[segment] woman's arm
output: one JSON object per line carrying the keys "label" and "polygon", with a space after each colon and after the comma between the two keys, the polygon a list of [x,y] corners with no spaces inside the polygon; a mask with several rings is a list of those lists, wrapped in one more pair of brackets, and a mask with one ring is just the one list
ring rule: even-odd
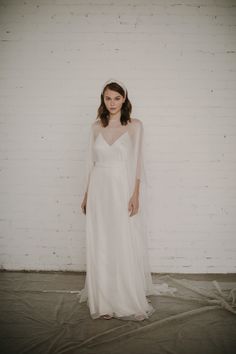
{"label": "woman's arm", "polygon": [[129,202],[128,207],[128,211],[130,212],[129,216],[132,216],[138,213],[139,205],[139,193],[140,179],[136,178],[136,181],[134,190],[133,194],[130,199]]}
{"label": "woman's arm", "polygon": [[140,179],[138,178],[136,178],[135,186],[133,194],[139,196],[140,181]]}

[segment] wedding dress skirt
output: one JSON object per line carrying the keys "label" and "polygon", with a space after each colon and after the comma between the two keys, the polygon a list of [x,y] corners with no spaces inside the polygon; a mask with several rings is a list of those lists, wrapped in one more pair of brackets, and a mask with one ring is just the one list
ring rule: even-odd
{"label": "wedding dress skirt", "polygon": [[133,151],[132,139],[127,129],[111,145],[106,141],[101,131],[97,135],[92,146],[93,152],[93,166],[90,172],[87,201],[86,220],[86,270],[85,287],[79,292],[80,302],[87,301],[91,317],[95,319],[106,314],[120,319],[135,320],[142,320],[151,316],[155,310],[146,296],[156,294],[164,288],[154,288],[147,258],[147,245],[145,241],[139,212],[133,216],[129,216],[128,207],[129,200],[132,194],[131,181],[129,170],[131,165],[127,164],[129,151]]}

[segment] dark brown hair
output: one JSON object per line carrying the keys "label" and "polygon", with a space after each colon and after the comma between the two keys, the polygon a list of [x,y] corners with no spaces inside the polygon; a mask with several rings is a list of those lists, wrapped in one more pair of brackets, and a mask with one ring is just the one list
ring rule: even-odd
{"label": "dark brown hair", "polygon": [[[115,91],[122,95],[124,97],[125,97],[125,93],[123,89],[118,83],[114,82],[107,84],[104,88],[101,94],[101,102],[97,112],[97,119],[101,119],[102,126],[105,127],[109,124],[109,112],[106,107],[104,101],[104,93],[107,88],[113,91]],[[120,121],[122,125],[127,125],[128,120],[130,123],[131,121],[130,115],[132,110],[132,105],[128,98],[128,91],[126,97],[126,98],[121,108],[121,114]]]}

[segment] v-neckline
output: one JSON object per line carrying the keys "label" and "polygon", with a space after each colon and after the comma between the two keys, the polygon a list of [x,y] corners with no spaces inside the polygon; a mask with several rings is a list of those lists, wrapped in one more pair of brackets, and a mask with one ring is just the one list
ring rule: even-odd
{"label": "v-neckline", "polygon": [[127,133],[128,133],[128,130],[127,130],[119,136],[112,144],[109,144],[104,137],[101,131],[100,130],[99,135],[101,135],[102,138],[106,144],[110,147],[111,147],[118,141]]}

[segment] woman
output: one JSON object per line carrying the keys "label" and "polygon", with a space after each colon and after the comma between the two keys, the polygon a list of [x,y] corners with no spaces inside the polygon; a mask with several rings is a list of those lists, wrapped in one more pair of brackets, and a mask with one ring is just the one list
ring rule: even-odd
{"label": "woman", "polygon": [[148,263],[145,223],[145,193],[146,177],[144,168],[143,149],[143,125],[141,120],[130,117],[132,106],[128,98],[128,93],[124,84],[117,80],[111,79],[106,82],[101,93],[101,102],[96,120],[92,124],[90,128],[90,134],[87,152],[87,170],[85,174],[84,188],[85,192],[81,207],[86,217],[86,260],[87,264],[85,286],[79,293],[80,302],[87,301],[91,317],[95,319],[101,317],[105,319],[115,318],[133,320],[143,320],[151,316],[155,310],[146,296],[159,293],[154,289]]}

